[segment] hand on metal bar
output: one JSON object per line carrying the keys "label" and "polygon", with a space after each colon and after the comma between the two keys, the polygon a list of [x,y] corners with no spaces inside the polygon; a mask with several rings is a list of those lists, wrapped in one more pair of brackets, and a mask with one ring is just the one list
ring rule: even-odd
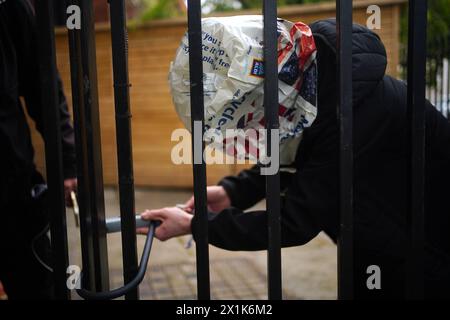
{"label": "hand on metal bar", "polygon": [[[137,232],[140,234],[146,234],[148,221],[143,219],[141,216],[136,216],[136,220]],[[194,210],[192,210],[188,208],[183,204],[178,204],[173,208],[177,208],[192,215],[194,214]],[[193,241],[193,237],[191,235],[184,245],[185,249],[190,249],[192,246]],[[173,215],[167,211],[170,211],[168,210],[166,211],[168,212],[167,217],[169,219],[176,219],[181,216],[179,215]],[[169,239],[170,238],[178,236],[179,235],[170,235]],[[160,239],[161,241],[168,240],[165,237]],[[107,229],[109,230],[108,226],[109,222],[107,219]],[[165,236],[167,232],[163,231],[163,236]],[[148,212],[153,211],[157,211],[155,210],[147,210]],[[188,229],[188,226],[183,227]],[[170,208],[166,208],[164,209],[169,209]]]}
{"label": "hand on metal bar", "polygon": [[[161,225],[156,229],[155,233],[155,237],[159,240],[164,241],[174,237],[177,237],[190,234],[191,232],[191,222],[193,215],[184,210],[177,207],[168,207],[159,209],[151,210],[145,210],[141,215],[142,220],[156,220],[161,222]],[[144,234],[149,230],[146,228],[138,228],[136,232],[140,234]]]}
{"label": "hand on metal bar", "polygon": [[[188,207],[184,204],[178,204],[175,206],[193,215],[194,213],[195,215],[195,209],[190,208]],[[194,240],[192,235],[191,235],[184,245],[185,249],[190,249],[192,246],[193,240]]]}
{"label": "hand on metal bar", "polygon": [[[191,234],[191,222],[195,209],[194,197],[192,196],[185,204],[181,204],[174,207],[169,207],[152,210],[147,210],[142,213],[140,218],[143,220],[157,220],[161,221],[161,226],[156,230],[155,234],[156,238],[162,241],[175,237]],[[222,186],[208,186],[207,191],[208,210],[217,213],[231,206],[231,202],[229,197],[225,190]],[[147,232],[147,228],[139,228],[139,225],[137,231],[140,234],[144,234]],[[192,244],[192,236],[185,245],[186,248],[190,248]],[[137,219],[137,224],[141,220]]]}

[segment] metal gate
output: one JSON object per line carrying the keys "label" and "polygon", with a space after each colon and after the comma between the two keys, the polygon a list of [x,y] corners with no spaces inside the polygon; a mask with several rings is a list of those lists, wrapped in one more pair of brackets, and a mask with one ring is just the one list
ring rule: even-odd
{"label": "metal gate", "polygon": [[[123,274],[126,290],[112,290],[113,295],[97,295],[93,292],[108,292],[109,286],[105,217],[100,137],[94,22],[92,0],[68,0],[67,4],[81,7],[82,28],[69,31],[70,61],[76,145],[80,209],[80,225],[83,268],[82,284],[87,298],[110,298],[122,295],[127,299],[139,299],[138,285],[143,276],[150,251],[155,225],[150,228],[140,269],[137,262],[135,206],[134,193],[128,70],[126,20],[124,0],[109,0],[111,25],[115,107],[123,262]],[[410,245],[407,254],[406,293],[410,299],[423,298],[424,280],[423,248],[424,238],[424,139],[426,24],[427,0],[409,0],[408,75],[409,166],[408,196],[409,202],[408,221]],[[68,299],[67,279],[68,255],[63,185],[61,135],[58,125],[57,81],[52,0],[36,0],[36,10],[40,41],[39,56],[43,87],[43,102],[46,106],[45,147],[49,191],[55,292],[58,299]],[[353,299],[353,123],[352,100],[352,0],[337,0],[337,74],[339,93],[337,108],[340,125],[339,189],[340,233],[338,241],[338,299]],[[277,6],[274,0],[263,0],[265,77],[264,96],[266,126],[269,131],[278,127],[277,28]],[[282,299],[281,269],[280,190],[279,174],[266,177],[268,244],[267,261],[269,299]],[[207,207],[206,202],[206,166],[204,162],[193,165],[194,191],[198,228],[196,247],[198,299],[209,300],[210,295]],[[188,29],[190,48],[190,74],[192,121],[204,121],[201,34],[201,0],[188,0]],[[267,150],[271,150],[269,138]]]}

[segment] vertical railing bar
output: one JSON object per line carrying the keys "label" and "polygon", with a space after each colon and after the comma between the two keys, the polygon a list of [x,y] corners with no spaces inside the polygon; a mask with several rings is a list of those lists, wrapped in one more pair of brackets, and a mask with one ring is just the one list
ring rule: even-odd
{"label": "vertical railing bar", "polygon": [[[87,157],[88,151],[87,152],[86,121],[85,108],[83,96],[83,75],[81,45],[81,32],[77,29],[68,29],[71,81],[73,113],[74,121],[75,141],[77,164],[77,194],[80,211],[80,236],[83,271],[83,287],[90,290],[95,290],[95,279],[94,256],[92,230],[89,223],[91,214],[89,205],[91,192],[89,190],[89,166]],[[80,6],[79,0],[72,0],[69,4]]]}
{"label": "vertical railing bar", "polygon": [[[441,113],[444,114],[445,110],[445,90],[446,92],[445,85],[445,81],[444,60],[445,56],[444,49],[444,43],[442,40],[441,47],[441,54],[440,58],[441,64],[440,74],[441,82],[441,93],[440,97],[441,101],[440,106],[441,104]],[[425,94],[425,98],[427,97]]]}
{"label": "vertical railing bar", "polygon": [[408,132],[409,157],[408,189],[408,201],[407,224],[409,232],[409,246],[406,259],[406,299],[424,299],[424,248],[425,232],[424,228],[425,184],[425,78],[427,11],[427,0],[409,0],[408,35],[407,104]]}
{"label": "vertical railing bar", "polygon": [[446,43],[445,53],[447,70],[445,71],[446,73],[446,77],[447,83],[445,101],[447,102],[445,103],[447,110],[446,108],[446,112],[445,116],[449,119],[450,122],[450,35],[447,42]]}
{"label": "vertical railing bar", "polygon": [[338,239],[338,298],[346,300],[353,299],[354,292],[353,279],[354,266],[353,237],[353,128],[352,87],[352,0],[336,0],[337,23],[336,25],[337,31],[337,73],[339,90],[338,107],[338,115],[340,131],[339,164],[339,201],[340,223],[340,231]]}
{"label": "vertical railing bar", "polygon": [[442,113],[444,113],[444,109],[445,91],[445,84],[444,80],[445,76],[444,67],[444,61],[445,55],[444,51],[445,45],[443,40],[441,40],[441,44],[440,48],[443,50],[440,53],[441,71],[440,75],[441,79],[441,99]]}
{"label": "vertical railing bar", "polygon": [[[441,112],[443,112],[443,87],[444,89],[443,80],[443,60],[444,56],[442,51],[441,50],[438,56],[439,57],[438,59],[440,67],[439,70],[440,84],[439,82],[440,87],[439,94],[439,103],[441,107]],[[443,42],[444,41],[440,40],[439,48],[442,48],[443,46]]]}
{"label": "vertical railing bar", "polygon": [[445,98],[447,110],[446,111],[446,116],[449,120],[450,122],[450,38],[449,41],[447,44],[447,53],[446,57],[447,73],[447,93]]}
{"label": "vertical railing bar", "polygon": [[433,79],[432,64],[432,58],[426,62],[428,69],[426,66],[426,88],[428,88],[428,92],[429,92],[428,98],[431,103],[433,103],[432,98],[432,88],[430,85],[432,77]]}
{"label": "vertical railing bar", "polygon": [[433,84],[433,81],[436,85],[434,86],[433,95],[433,105],[437,106],[438,104],[438,96],[439,98],[437,83],[436,79],[438,63],[437,57],[434,57],[436,58],[432,60],[433,65],[432,72],[432,77],[430,77],[430,81],[431,80],[430,84]]}
{"label": "vertical railing bar", "polygon": [[445,98],[446,102],[447,111],[446,112],[446,116],[449,120],[450,122],[450,35],[446,43],[446,51],[445,49],[446,54],[447,76],[447,94]]}
{"label": "vertical railing bar", "polygon": [[[440,85],[442,84],[437,82],[439,76],[440,78],[439,70],[440,72],[440,68],[439,67],[441,63],[441,57],[440,53],[437,53],[436,56],[436,77],[435,75],[436,81],[436,92],[437,94],[436,105],[439,105],[439,108],[442,113],[442,106],[441,102],[442,100],[441,98],[442,92]],[[434,45],[440,48],[441,48],[440,43],[440,41],[438,40],[436,45]]]}
{"label": "vertical railing bar", "polygon": [[[204,142],[200,137],[201,141],[195,141],[196,135],[194,130],[201,130],[201,137],[203,137],[204,123],[203,71],[202,58],[202,49],[201,4],[201,0],[188,0],[188,28],[189,50],[190,86],[191,118],[193,159],[193,175],[195,207],[195,214],[198,218],[193,221],[197,224],[198,233],[196,237],[197,285],[198,297],[199,300],[210,300],[210,294],[209,253],[208,242],[208,225],[207,206],[206,183],[206,165],[203,158]],[[200,155],[199,159],[200,163],[196,161],[196,154]],[[201,123],[200,129],[195,123]]]}
{"label": "vertical railing bar", "polygon": [[[277,51],[278,47],[277,12],[277,5],[276,1],[268,0],[264,0],[263,5],[264,29],[263,33],[264,39],[264,71],[265,75],[264,84],[264,100],[267,141],[266,149],[271,152],[271,144],[276,142],[271,142],[271,131],[279,129],[278,108],[278,56]],[[268,223],[268,253],[267,257],[268,283],[268,296],[270,300],[282,300],[281,253],[280,207],[280,181],[279,170],[275,175],[266,175],[266,200]],[[268,154],[274,162],[274,157],[279,157],[279,154]]]}
{"label": "vertical railing bar", "polygon": [[[118,160],[118,171],[120,202],[121,228],[122,236],[123,272],[125,284],[129,283],[136,275],[138,268],[138,261],[136,237],[135,203],[134,188],[131,121],[128,66],[128,38],[127,38],[125,5],[124,0],[109,0],[110,6],[110,15],[113,65],[114,86],[116,129],[117,154]],[[127,294],[125,298],[135,300],[139,298],[139,292],[137,287],[136,289]]]}
{"label": "vertical railing bar", "polygon": [[85,108],[86,138],[87,144],[88,178],[90,196],[88,205],[90,206],[89,212],[91,214],[88,221],[89,228],[92,233],[93,253],[93,260],[95,279],[95,291],[105,291],[109,289],[109,276],[105,216],[105,212],[103,180],[100,125],[97,81],[95,31],[94,21],[93,4],[91,0],[80,0],[81,16],[81,45],[83,80],[83,103]]}
{"label": "vertical railing bar", "polygon": [[41,102],[44,106],[45,134],[46,173],[48,188],[48,203],[50,214],[50,222],[54,291],[54,298],[64,300],[69,299],[69,292],[66,285],[66,272],[68,264],[68,247],[66,225],[65,203],[63,182],[64,178],[63,174],[62,151],[61,134],[59,116],[56,60],[54,31],[53,0],[36,1],[36,13],[38,33],[38,47],[40,78],[42,85],[41,98]]}
{"label": "vertical railing bar", "polygon": [[428,98],[431,103],[432,101],[432,86],[430,85],[431,81],[432,78],[433,80],[432,63],[432,57],[425,63],[429,66],[428,67],[425,72],[426,74],[426,89],[428,89]]}
{"label": "vertical railing bar", "polygon": [[[444,56],[443,52],[441,52],[439,57],[440,65],[440,70],[439,74],[440,78],[440,99],[441,113],[444,113],[444,91],[445,93],[444,86],[444,66],[443,62]],[[443,43],[442,41],[440,48],[444,47],[443,46]]]}

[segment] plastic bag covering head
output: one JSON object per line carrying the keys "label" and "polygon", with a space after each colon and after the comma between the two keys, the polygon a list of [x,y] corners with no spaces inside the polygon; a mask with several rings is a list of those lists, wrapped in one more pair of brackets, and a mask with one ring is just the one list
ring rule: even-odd
{"label": "plastic bag covering head", "polygon": [[[235,148],[243,148],[249,152],[249,141],[242,143],[243,139],[237,139],[238,132],[234,138],[227,129],[245,129],[237,131],[242,132],[247,129],[263,129],[265,124],[263,103],[264,99],[263,20],[262,16],[233,16],[235,17],[202,18],[203,79],[205,112],[205,130],[212,129],[218,130],[224,135],[227,154],[236,156],[241,153]],[[295,23],[278,19],[278,67],[279,89],[280,153],[280,163],[287,164],[292,162],[304,128],[311,126],[317,114],[317,76],[316,49],[311,30],[306,24],[299,22]],[[184,35],[169,72],[169,81],[172,95],[176,110],[181,120],[189,130],[191,126],[190,109],[189,55],[188,34]]]}

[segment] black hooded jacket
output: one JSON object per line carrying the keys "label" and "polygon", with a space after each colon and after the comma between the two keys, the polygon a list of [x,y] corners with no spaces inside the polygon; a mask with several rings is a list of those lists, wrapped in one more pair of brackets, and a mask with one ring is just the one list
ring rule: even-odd
{"label": "black hooded jacket", "polygon": [[[406,97],[406,84],[385,74],[387,62],[385,49],[378,35],[364,27],[354,24],[352,37],[354,129],[354,209],[355,290],[359,297],[401,297],[403,293],[404,263],[407,240],[406,219],[408,176]],[[304,130],[304,135],[297,151],[294,174],[281,172],[281,184],[283,190],[281,220],[282,247],[306,244],[322,230],[336,242],[339,233],[338,194],[338,177],[339,131],[336,108],[337,101],[336,72],[336,22],[330,19],[315,22],[311,26],[318,52],[318,115],[311,127]],[[450,123],[431,104],[427,103],[426,110],[427,171],[426,176],[426,230],[427,234],[426,255],[428,296],[449,295],[447,287],[450,283],[450,203],[445,195],[444,185],[450,181]],[[233,206],[216,215],[210,213],[209,230],[209,243],[228,250],[261,250],[267,248],[267,217],[265,211],[247,212],[243,211],[265,197],[265,176],[259,175],[259,169],[256,165],[251,169],[242,171],[237,177],[227,177],[220,182],[227,192]],[[368,291],[366,285],[367,267],[374,264],[379,265],[382,273],[383,290]],[[197,225],[193,223],[193,233],[195,238]]]}
{"label": "black hooded jacket", "polygon": [[[29,191],[31,177],[35,174],[35,167],[33,161],[34,154],[27,122],[19,97],[23,97],[29,116],[35,121],[38,131],[43,133],[44,127],[44,110],[46,106],[42,105],[38,55],[38,43],[36,25],[33,9],[27,0],[8,0],[0,2],[0,155],[1,178],[0,183],[0,194],[3,200],[14,196],[15,191],[11,191],[11,187],[15,186],[20,190]],[[65,178],[75,177],[76,172],[74,136],[66,101],[62,89],[61,81],[59,81],[59,104]]]}

